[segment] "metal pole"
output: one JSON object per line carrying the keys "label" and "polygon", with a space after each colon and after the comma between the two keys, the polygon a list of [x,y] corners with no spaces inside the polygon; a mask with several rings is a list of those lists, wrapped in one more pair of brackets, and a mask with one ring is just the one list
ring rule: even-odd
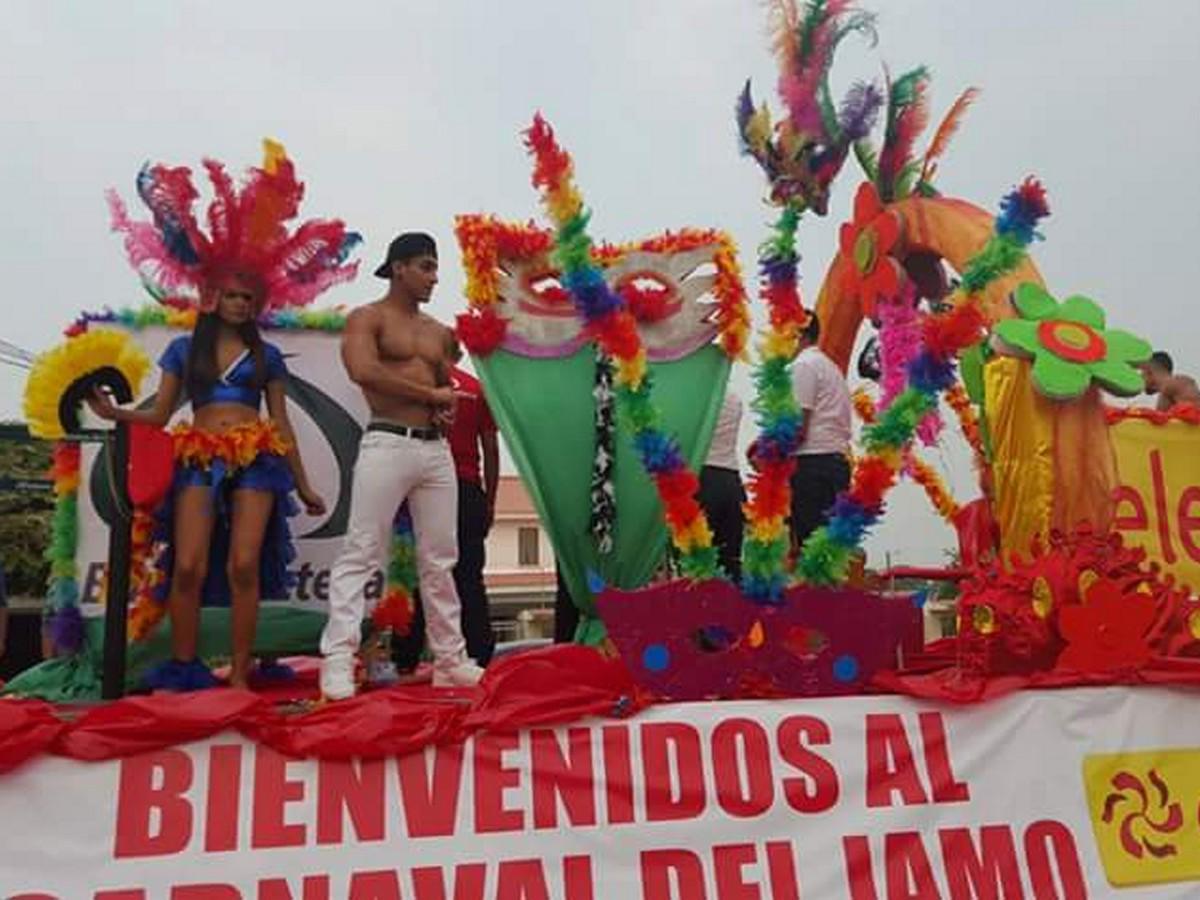
{"label": "metal pole", "polygon": [[123,696],[126,670],[126,623],[129,603],[132,532],[131,506],[128,488],[129,432],[127,423],[118,422],[112,432],[112,442],[110,446],[113,501],[113,521],[110,529],[107,562],[107,581],[103,656],[102,697],[107,700],[118,699]]}

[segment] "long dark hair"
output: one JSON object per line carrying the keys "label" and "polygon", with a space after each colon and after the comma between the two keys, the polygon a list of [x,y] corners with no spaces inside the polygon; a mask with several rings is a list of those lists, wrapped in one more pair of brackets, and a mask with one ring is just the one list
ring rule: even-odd
{"label": "long dark hair", "polygon": [[[198,314],[192,336],[188,361],[186,383],[189,397],[201,396],[211,388],[222,374],[218,368],[217,349],[218,339],[223,323],[216,311]],[[252,319],[236,326],[236,330],[247,346],[254,361],[254,372],[252,387],[260,391],[267,381],[266,355],[263,341],[256,322]]]}

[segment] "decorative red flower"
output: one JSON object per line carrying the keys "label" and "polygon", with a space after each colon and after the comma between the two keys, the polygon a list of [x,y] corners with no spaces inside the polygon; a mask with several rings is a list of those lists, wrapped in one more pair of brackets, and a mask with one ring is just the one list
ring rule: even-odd
{"label": "decorative red flower", "polygon": [[900,236],[900,222],[896,215],[885,208],[873,184],[865,182],[859,188],[855,198],[853,220],[841,226],[839,242],[841,254],[849,263],[843,266],[842,287],[845,294],[858,299],[865,317],[873,317],[877,301],[888,300],[897,294],[902,276],[899,263],[889,255],[896,246]]}
{"label": "decorative red flower", "polygon": [[1134,591],[1125,592],[1118,583],[1108,579],[1099,579],[1086,590],[1083,604],[1064,606],[1059,612],[1058,628],[1067,645],[1059,658],[1056,668],[1081,672],[1106,672],[1136,668],[1146,662],[1152,654],[1146,635],[1156,619],[1156,605],[1153,596]]}
{"label": "decorative red flower", "polygon": [[397,636],[406,636],[410,629],[414,613],[412,600],[407,591],[401,588],[392,588],[376,606],[372,612],[371,617],[374,625],[381,630],[391,629]]}
{"label": "decorative red flower", "polygon": [[477,356],[486,356],[499,347],[505,337],[508,323],[490,307],[485,307],[481,310],[460,314],[456,318],[456,333],[458,338],[470,353]]}

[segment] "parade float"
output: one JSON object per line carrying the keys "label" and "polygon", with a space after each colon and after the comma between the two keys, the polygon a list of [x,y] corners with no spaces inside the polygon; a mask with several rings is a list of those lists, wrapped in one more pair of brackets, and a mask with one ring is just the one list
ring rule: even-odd
{"label": "parade float", "polygon": [[[1047,285],[1029,255],[1051,209],[1041,183],[1026,177],[991,211],[937,191],[936,170],[976,91],[962,93],[920,154],[931,85],[925,69],[853,85],[839,105],[828,82],[839,41],[874,36],[874,18],[841,0],[776,3],[773,27],[784,113],[776,123],[745,87],[735,107],[740,147],[765,173],[776,220],[758,252],[757,275],[765,322],[755,343],[733,242],[718,230],[684,228],[633,242],[594,240],[573,161],[541,115],[524,133],[546,221],[513,223],[485,213],[458,217],[468,307],[457,325],[583,615],[577,644],[500,659],[476,692],[391,688],[313,709],[276,694],[226,690],[129,698],[80,710],[15,694],[0,705],[0,810],[44,825],[14,830],[1,853],[7,896],[22,898],[535,898],[970,898],[1192,897],[1200,875],[1193,683],[1200,683],[1200,603],[1189,588],[1200,563],[1197,411],[1148,412],[1109,404],[1138,393],[1150,345],[1114,324],[1081,285]],[[153,329],[174,325],[171,309],[88,317],[68,342],[92,342],[91,364],[55,363],[30,423],[60,435],[52,622],[63,656],[47,666],[96,670],[98,646],[79,614],[78,547],[107,528],[80,516],[78,492],[112,496],[113,462],[81,464],[78,400],[96,382],[137,400]],[[855,406],[862,425],[849,486],[802,548],[789,547],[786,514],[800,422],[788,372],[807,316],[821,319],[823,350],[846,370],[866,328],[876,331]],[[922,595],[895,591],[856,564],[893,487],[905,477],[918,483],[958,536],[956,635],[925,644],[920,637]],[[695,489],[729,368],[752,354],[756,428],[740,581],[723,573]],[[856,163],[864,177],[811,310],[799,296],[797,232],[827,214],[830,194]],[[290,399],[347,397],[332,362],[337,313],[307,313],[275,323],[312,367],[293,377]],[[978,496],[960,502],[921,452],[945,440],[965,441],[978,474]],[[383,624],[402,629],[411,586],[402,527]],[[153,497],[134,458],[127,488],[134,511]],[[357,429],[363,415],[350,398],[328,404]],[[348,446],[322,483],[344,488]],[[679,577],[648,584],[666,550]]]}

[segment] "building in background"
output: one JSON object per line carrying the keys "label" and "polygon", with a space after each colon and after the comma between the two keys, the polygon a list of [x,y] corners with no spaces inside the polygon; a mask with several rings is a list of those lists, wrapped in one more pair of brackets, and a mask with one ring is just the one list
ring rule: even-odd
{"label": "building in background", "polygon": [[502,475],[499,482],[494,522],[487,539],[484,576],[497,641],[548,636],[552,633],[554,603],[556,588],[555,556],[549,537],[520,478],[514,475]]}

